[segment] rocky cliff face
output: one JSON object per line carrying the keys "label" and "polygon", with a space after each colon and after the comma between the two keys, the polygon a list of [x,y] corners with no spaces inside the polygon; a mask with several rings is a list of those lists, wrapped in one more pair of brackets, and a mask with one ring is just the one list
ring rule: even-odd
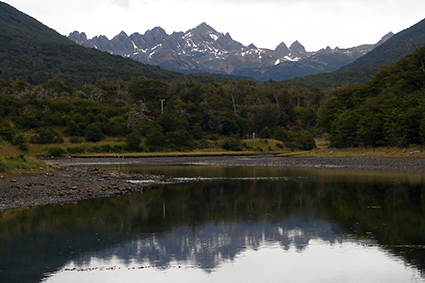
{"label": "rocky cliff face", "polygon": [[316,52],[307,52],[302,44],[297,41],[291,44],[289,48],[283,42],[277,46],[275,50],[258,48],[253,44],[246,46],[232,39],[229,33],[224,34],[217,31],[205,23],[185,32],[175,32],[169,35],[161,28],[157,27],[147,31],[143,34],[135,33],[129,36],[124,31],[110,40],[104,36],[97,36],[88,40],[86,34],[76,31],[67,36],[72,40],[81,45],[130,58],[144,63],[161,66],[166,69],[187,73],[218,73],[248,76],[258,80],[281,80],[323,72],[330,72],[352,62],[389,38],[390,34],[385,37],[378,43],[374,45],[363,45],[347,49],[331,48],[322,49]]}

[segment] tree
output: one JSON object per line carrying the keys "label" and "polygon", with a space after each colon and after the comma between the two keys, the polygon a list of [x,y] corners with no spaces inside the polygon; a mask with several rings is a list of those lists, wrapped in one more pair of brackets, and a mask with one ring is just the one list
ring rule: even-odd
{"label": "tree", "polygon": [[136,151],[140,150],[141,138],[141,136],[140,131],[134,131],[127,135],[126,140],[126,145],[128,150],[131,151]]}
{"label": "tree", "polygon": [[140,101],[139,102],[133,105],[127,112],[127,127],[129,130],[133,130],[139,127],[145,121],[152,121],[152,117],[148,116],[149,111],[145,103],[144,103]]}
{"label": "tree", "polygon": [[97,123],[93,123],[88,125],[85,130],[85,137],[86,141],[93,142],[97,142],[105,138],[101,128]]}

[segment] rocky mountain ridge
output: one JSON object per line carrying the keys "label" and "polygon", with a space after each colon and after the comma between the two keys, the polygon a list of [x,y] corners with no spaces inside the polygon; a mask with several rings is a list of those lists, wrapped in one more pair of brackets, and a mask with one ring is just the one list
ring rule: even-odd
{"label": "rocky mountain ridge", "polygon": [[302,44],[297,41],[288,46],[283,42],[277,46],[275,50],[258,48],[253,44],[246,46],[232,39],[229,33],[220,33],[205,23],[185,32],[174,32],[168,35],[163,28],[157,27],[147,31],[143,34],[135,33],[129,36],[124,31],[110,40],[104,36],[96,36],[89,40],[84,32],[73,31],[68,38],[83,46],[93,48],[136,60],[148,64],[157,65],[169,70],[185,73],[218,73],[251,77],[258,80],[283,80],[317,73],[334,71],[341,67],[350,63],[369,52],[394,35],[390,32],[376,44],[363,45],[346,49],[328,47],[315,52],[307,52]]}

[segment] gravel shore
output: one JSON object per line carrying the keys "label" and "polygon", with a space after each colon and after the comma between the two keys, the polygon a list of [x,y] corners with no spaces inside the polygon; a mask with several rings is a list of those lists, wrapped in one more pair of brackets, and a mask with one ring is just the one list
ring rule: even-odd
{"label": "gravel shore", "polygon": [[[351,158],[327,157],[323,158],[317,157],[279,158],[272,156],[219,156],[215,157],[163,157],[141,158],[77,158],[55,159],[50,161],[62,166],[55,173],[39,174],[27,174],[11,176],[0,181],[0,210],[50,204],[56,204],[79,201],[85,199],[120,195],[148,187],[182,182],[182,179],[175,179],[165,176],[118,172],[93,168],[80,167],[85,165],[110,164],[156,165],[200,165],[211,166],[215,165],[226,166],[246,166],[292,168],[317,169],[381,171],[408,173],[425,173],[425,159],[419,158]],[[128,182],[131,180],[138,180],[138,183]]]}
{"label": "gravel shore", "polygon": [[238,166],[269,167],[317,169],[335,169],[356,170],[379,171],[390,171],[412,173],[425,173],[425,159],[408,157],[404,158],[387,158],[365,157],[277,157],[270,155],[262,155],[260,156],[205,156],[183,157],[168,157],[134,158],[73,158],[59,159],[52,161],[63,166],[78,165],[117,164],[146,165],[166,165],[170,166],[175,165]]}

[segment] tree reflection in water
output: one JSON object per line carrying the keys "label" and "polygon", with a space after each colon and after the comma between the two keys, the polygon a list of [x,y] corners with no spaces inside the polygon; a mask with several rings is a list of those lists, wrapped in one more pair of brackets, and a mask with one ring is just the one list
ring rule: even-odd
{"label": "tree reflection in water", "polygon": [[[71,270],[86,270],[100,268],[99,263],[105,268],[148,268],[154,270],[171,272],[173,268],[184,267],[201,270],[206,274],[222,274],[231,267],[250,258],[259,258],[267,250],[277,254],[278,261],[282,262],[288,259],[287,265],[295,263],[300,255],[305,256],[302,262],[323,266],[323,262],[335,260],[329,256],[339,250],[341,260],[358,260],[367,262],[367,258],[380,258],[374,265],[384,268],[384,258],[393,265],[399,258],[398,267],[410,266],[412,274],[421,273],[425,270],[425,251],[420,245],[425,244],[424,201],[424,181],[420,175],[366,175],[358,173],[338,173],[334,171],[298,171],[278,170],[265,174],[260,170],[255,173],[259,180],[220,180],[165,186],[157,190],[150,190],[121,197],[90,200],[71,205],[38,207],[29,209],[6,211],[0,214],[1,251],[0,268],[3,282],[40,282],[46,274],[56,274],[49,279],[67,276],[71,280],[75,273]],[[286,178],[266,180],[263,175],[278,175]],[[274,266],[275,262],[257,262],[257,264]],[[354,252],[366,252],[359,258]],[[244,273],[250,273],[249,262]],[[313,255],[320,250],[320,259]],[[322,270],[322,276],[331,270]],[[314,270],[313,265],[305,268]],[[342,254],[352,254],[349,258]]]}

